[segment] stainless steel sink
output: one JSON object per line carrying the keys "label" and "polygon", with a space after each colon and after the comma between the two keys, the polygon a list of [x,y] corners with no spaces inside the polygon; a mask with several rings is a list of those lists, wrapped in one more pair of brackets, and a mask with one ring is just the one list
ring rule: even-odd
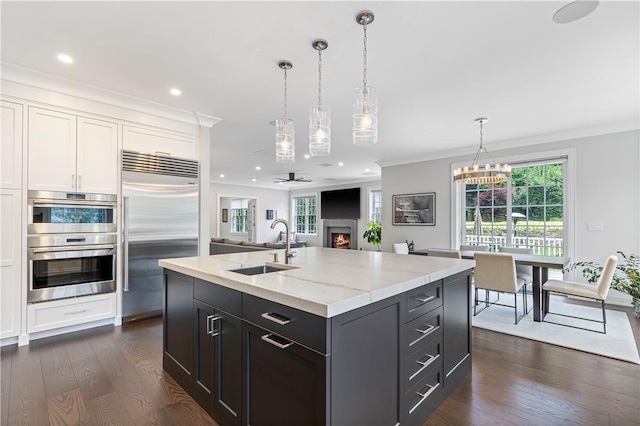
{"label": "stainless steel sink", "polygon": [[256,275],[288,270],[297,268],[275,266],[271,265],[262,265],[260,266],[255,266],[229,270],[229,272],[233,272],[245,275]]}

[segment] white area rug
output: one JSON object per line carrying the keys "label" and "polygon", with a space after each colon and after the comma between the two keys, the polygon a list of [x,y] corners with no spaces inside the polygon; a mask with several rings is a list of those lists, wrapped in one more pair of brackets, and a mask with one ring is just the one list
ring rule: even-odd
{"label": "white area rug", "polygon": [[[522,318],[518,325],[514,325],[514,312],[513,308],[494,305],[472,318],[472,326],[525,338],[630,362],[640,365],[640,359],[627,313],[606,309],[607,327],[607,334],[598,333],[544,322],[533,322],[533,312]],[[560,296],[552,296],[551,305],[551,311],[594,319],[601,320],[601,310],[599,305],[586,306],[564,303],[565,298]],[[548,315],[545,320],[602,331],[602,325],[588,321],[582,321],[551,314]],[[512,296],[502,294],[500,303],[510,303],[504,300],[514,301]],[[520,295],[518,299],[520,309],[522,300]],[[484,305],[478,305],[479,310]]]}

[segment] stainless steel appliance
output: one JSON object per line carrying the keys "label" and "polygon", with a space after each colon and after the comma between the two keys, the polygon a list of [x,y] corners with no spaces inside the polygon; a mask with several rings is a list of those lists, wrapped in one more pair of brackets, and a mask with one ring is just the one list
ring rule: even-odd
{"label": "stainless steel appliance", "polygon": [[198,161],[159,155],[145,154],[122,150],[123,240],[124,275],[123,280],[123,321],[129,321],[150,316],[162,314],[163,304],[162,290],[163,286],[162,268],[158,266],[158,259],[198,256],[199,205],[198,188]]}
{"label": "stainless steel appliance", "polygon": [[31,303],[93,294],[114,292],[116,287],[115,278],[116,234],[66,234],[64,235],[37,235],[28,237],[28,267],[29,285],[27,302]]}
{"label": "stainless steel appliance", "polygon": [[72,193],[44,191],[29,191],[27,211],[28,229],[29,234],[73,233],[102,232],[116,232],[116,195],[103,194]]}

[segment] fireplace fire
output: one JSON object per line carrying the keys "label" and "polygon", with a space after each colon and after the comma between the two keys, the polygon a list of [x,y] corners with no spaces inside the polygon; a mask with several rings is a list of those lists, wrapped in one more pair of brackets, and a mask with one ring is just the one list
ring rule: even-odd
{"label": "fireplace fire", "polygon": [[351,238],[350,233],[332,233],[331,238],[331,247],[339,249],[351,249]]}

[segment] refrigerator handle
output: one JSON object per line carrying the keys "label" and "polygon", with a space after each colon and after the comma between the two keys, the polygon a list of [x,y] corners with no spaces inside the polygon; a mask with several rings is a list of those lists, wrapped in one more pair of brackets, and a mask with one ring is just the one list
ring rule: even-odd
{"label": "refrigerator handle", "polygon": [[129,223],[129,197],[125,196],[123,199],[123,256],[124,259],[123,264],[123,291],[128,293],[129,289],[129,273],[128,269],[129,253],[128,229]]}

